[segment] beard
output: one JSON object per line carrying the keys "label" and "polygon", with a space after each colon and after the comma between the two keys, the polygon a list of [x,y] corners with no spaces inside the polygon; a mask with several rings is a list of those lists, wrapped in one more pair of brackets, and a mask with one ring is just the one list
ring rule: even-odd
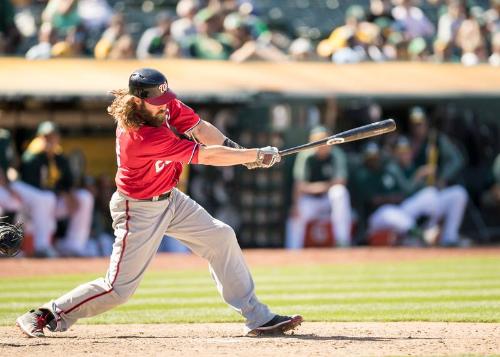
{"label": "beard", "polygon": [[153,114],[145,108],[144,104],[140,104],[142,105],[136,109],[134,114],[138,117],[139,117],[142,122],[144,125],[158,127],[162,125],[165,119],[166,111],[167,110],[160,110],[154,114]]}

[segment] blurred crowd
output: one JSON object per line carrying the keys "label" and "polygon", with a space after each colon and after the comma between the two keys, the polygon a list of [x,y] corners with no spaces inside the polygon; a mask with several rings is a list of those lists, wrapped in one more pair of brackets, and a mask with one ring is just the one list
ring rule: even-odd
{"label": "blurred crowd", "polygon": [[330,58],[336,63],[355,63],[365,61],[373,61],[377,62],[390,60],[433,61],[438,62],[447,61],[460,62],[467,66],[487,62],[496,66],[500,65],[500,0],[491,0],[489,9],[475,5],[474,1],[462,0],[428,0],[438,13],[438,23],[433,23],[419,7],[416,0],[371,0],[369,10],[359,6],[351,6],[346,12],[345,25],[334,29],[330,36],[318,44],[317,52],[321,57]]}
{"label": "blurred crowd", "polygon": [[[332,61],[336,63],[354,63],[366,61],[451,61],[471,65],[488,62],[496,66],[500,66],[500,0],[489,0],[489,5],[481,7],[473,0],[370,0],[369,6],[353,5],[346,9],[344,25],[333,28],[328,38],[312,38],[275,28],[260,14],[258,1],[244,0],[179,0],[174,9],[156,7],[151,0],[142,1],[141,11],[155,14],[154,24],[140,24],[141,30],[139,34],[122,10],[112,6],[107,0],[48,0],[40,13],[37,9],[44,1],[34,3],[29,0],[0,0],[0,54],[24,56],[29,59],[43,59],[65,57],[93,57],[97,59],[120,59],[161,57],[170,58],[192,58],[242,61],[253,60],[278,61],[294,60],[301,61]],[[420,7],[424,3],[437,13],[437,22],[431,21]]]}

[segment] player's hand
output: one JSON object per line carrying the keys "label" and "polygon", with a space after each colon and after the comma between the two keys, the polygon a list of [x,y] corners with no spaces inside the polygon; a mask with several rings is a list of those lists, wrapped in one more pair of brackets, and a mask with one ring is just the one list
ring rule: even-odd
{"label": "player's hand", "polygon": [[243,164],[247,169],[252,170],[250,169],[255,169],[261,167],[257,162],[250,162],[252,163],[247,163]]}
{"label": "player's hand", "polygon": [[279,154],[279,150],[275,147],[268,146],[263,148],[258,149],[257,158],[255,162],[247,164],[246,165],[249,169],[258,168],[268,168],[272,166],[281,160],[281,156]]}

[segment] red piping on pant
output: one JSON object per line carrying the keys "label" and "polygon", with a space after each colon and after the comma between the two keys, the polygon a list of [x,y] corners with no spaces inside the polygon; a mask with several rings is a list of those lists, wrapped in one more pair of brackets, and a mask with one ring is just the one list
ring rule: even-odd
{"label": "red piping on pant", "polygon": [[113,286],[117,278],[120,269],[120,265],[126,248],[126,239],[128,235],[129,231],[129,218],[130,220],[129,211],[129,202],[130,201],[126,200],[126,220],[125,224],[126,232],[123,239],[123,246],[121,251],[119,260],[117,264],[117,270],[115,275],[111,284],[111,289],[88,298],[68,310],[62,312],[65,314],[67,314],[84,304],[94,299],[109,293],[113,290]]}

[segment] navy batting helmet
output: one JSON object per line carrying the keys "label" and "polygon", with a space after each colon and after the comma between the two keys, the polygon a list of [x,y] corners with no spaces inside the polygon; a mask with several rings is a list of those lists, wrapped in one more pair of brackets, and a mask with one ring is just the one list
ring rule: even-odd
{"label": "navy batting helmet", "polygon": [[148,68],[142,68],[134,71],[129,78],[129,93],[140,98],[153,105],[157,106],[167,104],[168,102],[176,97],[174,93],[169,90],[167,79],[162,73],[154,69]]}

